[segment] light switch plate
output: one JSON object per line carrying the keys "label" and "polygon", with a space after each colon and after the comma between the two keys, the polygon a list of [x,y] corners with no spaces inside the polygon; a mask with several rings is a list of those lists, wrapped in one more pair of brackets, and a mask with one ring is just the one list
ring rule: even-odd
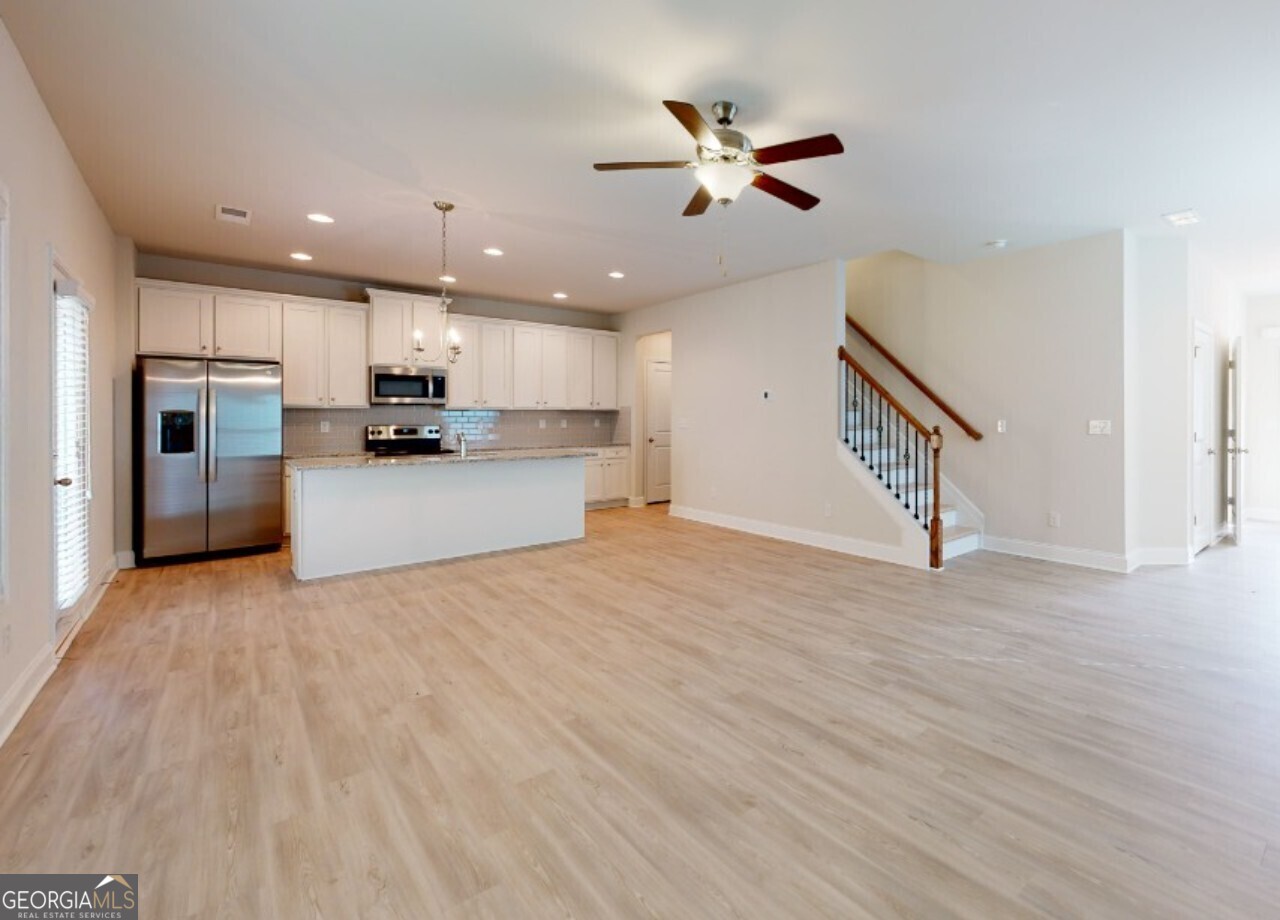
{"label": "light switch plate", "polygon": [[324,420],[319,423],[319,427],[320,433],[329,433],[331,429],[329,420]]}
{"label": "light switch plate", "polygon": [[562,429],[567,428],[567,419],[561,419],[560,422],[560,426]]}
{"label": "light switch plate", "polygon": [[1003,434],[1007,432],[1007,423],[1005,419],[997,419],[997,433]]}
{"label": "light switch plate", "polygon": [[539,419],[539,428],[544,429],[547,427],[545,419]]}
{"label": "light switch plate", "polygon": [[1111,420],[1090,420],[1088,424],[1088,435],[1111,435]]}

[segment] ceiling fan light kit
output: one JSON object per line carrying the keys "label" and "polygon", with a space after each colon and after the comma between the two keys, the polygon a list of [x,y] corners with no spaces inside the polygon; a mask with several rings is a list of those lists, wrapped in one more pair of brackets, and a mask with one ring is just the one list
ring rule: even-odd
{"label": "ceiling fan light kit", "polygon": [[711,128],[691,103],[667,100],[663,104],[697,142],[696,157],[693,161],[632,161],[594,164],[597,171],[685,168],[693,169],[700,185],[683,212],[685,216],[701,215],[713,201],[726,205],[735,200],[748,184],[803,210],[808,210],[820,203],[818,198],[761,171],[760,166],[843,153],[843,145],[833,133],[756,149],[746,135],[731,127],[738,108],[733,102],[717,101],[711,106],[718,128]]}

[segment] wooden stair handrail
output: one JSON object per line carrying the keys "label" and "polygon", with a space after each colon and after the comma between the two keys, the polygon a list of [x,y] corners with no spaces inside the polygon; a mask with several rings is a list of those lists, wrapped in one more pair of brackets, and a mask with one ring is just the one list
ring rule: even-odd
{"label": "wooden stair handrail", "polygon": [[931,435],[931,431],[907,409],[859,363],[852,356],[842,345],[838,347],[838,356],[868,382],[875,391],[882,397],[922,435],[927,438]]}
{"label": "wooden stair handrail", "polygon": [[983,440],[983,434],[977,430],[944,401],[927,385],[852,317],[846,315],[846,323],[873,348],[887,360],[966,433],[970,437],[975,440]]}

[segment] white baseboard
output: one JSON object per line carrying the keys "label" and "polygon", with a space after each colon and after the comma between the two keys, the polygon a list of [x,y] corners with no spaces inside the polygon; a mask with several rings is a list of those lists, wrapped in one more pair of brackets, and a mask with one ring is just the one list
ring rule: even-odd
{"label": "white baseboard", "polygon": [[671,516],[758,535],[918,569],[927,569],[927,547],[923,550],[918,546],[892,546],[864,541],[856,538],[730,515],[672,504],[669,510]]}
{"label": "white baseboard", "polygon": [[1126,573],[1131,570],[1125,555],[1023,540],[983,535],[983,549],[1011,555],[1119,573]]}
{"label": "white baseboard", "polygon": [[643,496],[631,496],[628,500],[628,506],[631,508],[641,508],[647,506],[647,499]]}
{"label": "white baseboard", "polygon": [[1247,521],[1254,521],[1268,523],[1275,523],[1280,522],[1280,509],[1272,508],[1247,508],[1245,519]]}
{"label": "white baseboard", "polygon": [[31,661],[0,700],[0,746],[6,741],[41,689],[56,669],[57,663],[52,646],[47,644]]}
{"label": "white baseboard", "polygon": [[61,660],[83,626],[96,610],[99,603],[118,572],[114,557],[102,567],[96,578],[92,579],[88,588],[76,607],[77,618],[55,650],[55,658]]}
{"label": "white baseboard", "polygon": [[1156,565],[1188,565],[1192,563],[1194,556],[1188,547],[1149,547],[1133,550],[1128,554],[1129,572],[1141,566]]}
{"label": "white baseboard", "polygon": [[135,555],[134,551],[121,551],[116,553],[116,569],[121,570],[132,569],[136,567]]}

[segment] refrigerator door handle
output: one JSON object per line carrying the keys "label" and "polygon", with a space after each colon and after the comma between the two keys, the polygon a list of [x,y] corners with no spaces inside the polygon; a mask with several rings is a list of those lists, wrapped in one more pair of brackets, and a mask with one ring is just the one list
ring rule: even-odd
{"label": "refrigerator door handle", "polygon": [[206,460],[208,471],[208,482],[217,482],[217,388],[209,388],[208,397],[208,436],[206,456]]}
{"label": "refrigerator door handle", "polygon": [[200,387],[198,391],[197,402],[196,436],[198,440],[197,447],[197,470],[199,482],[203,483],[208,481],[207,471],[208,451],[207,419],[208,411],[208,387]]}

